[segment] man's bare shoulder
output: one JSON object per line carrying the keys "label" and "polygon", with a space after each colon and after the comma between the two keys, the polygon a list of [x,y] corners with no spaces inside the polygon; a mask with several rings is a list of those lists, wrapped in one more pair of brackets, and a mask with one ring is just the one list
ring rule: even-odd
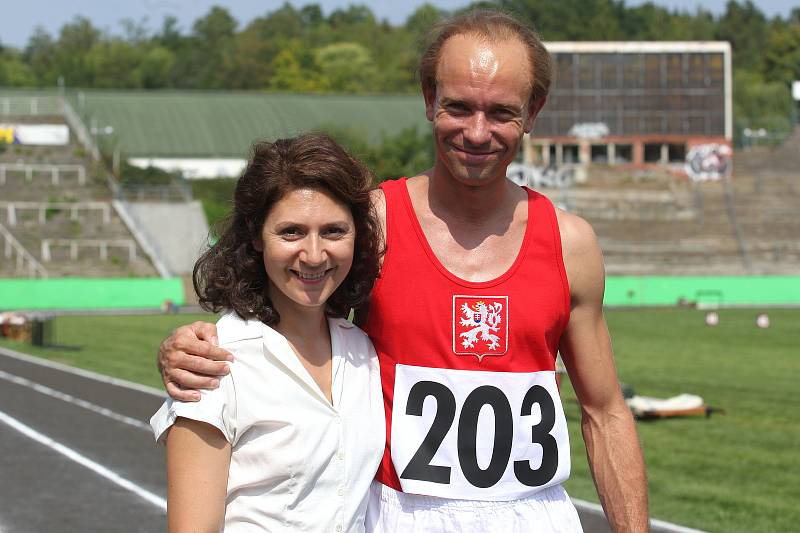
{"label": "man's bare shoulder", "polygon": [[557,216],[562,243],[562,253],[572,299],[574,304],[581,301],[602,301],[605,272],[602,255],[595,232],[589,223],[576,215],[557,208]]}
{"label": "man's bare shoulder", "polygon": [[575,214],[556,208],[557,219],[561,237],[563,253],[565,257],[572,256],[581,256],[585,254],[591,254],[599,251],[599,247],[596,235],[592,227],[586,220]]}

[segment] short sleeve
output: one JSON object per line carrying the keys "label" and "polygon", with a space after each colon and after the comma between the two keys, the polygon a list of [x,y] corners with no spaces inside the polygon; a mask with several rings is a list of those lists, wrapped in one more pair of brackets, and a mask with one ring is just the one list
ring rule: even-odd
{"label": "short sleeve", "polygon": [[164,444],[167,431],[174,423],[178,417],[204,422],[218,428],[229,443],[233,444],[236,436],[236,398],[232,372],[220,378],[220,385],[217,389],[209,390],[201,390],[201,399],[196,402],[184,402],[168,398],[150,420],[150,424],[157,442]]}

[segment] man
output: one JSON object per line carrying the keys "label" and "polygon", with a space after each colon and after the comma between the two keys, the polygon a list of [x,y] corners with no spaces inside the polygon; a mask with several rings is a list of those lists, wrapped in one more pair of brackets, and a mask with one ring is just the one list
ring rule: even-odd
{"label": "man", "polygon": [[[373,291],[364,329],[370,334],[380,358],[387,419],[387,448],[372,491],[367,520],[368,530],[479,531],[579,531],[577,516],[561,486],[569,473],[569,449],[564,416],[554,378],[556,352],[560,350],[582,409],[582,430],[598,494],[615,531],[647,531],[647,491],[643,462],[633,421],[620,392],[602,308],[604,278],[603,259],[591,227],[579,217],[556,209],[543,197],[507,181],[506,171],[547,98],[551,75],[550,57],[534,33],[507,15],[490,11],[474,11],[439,24],[435,39],[422,58],[420,72],[427,117],[432,123],[437,158],[433,168],[413,178],[386,183],[374,196],[387,244],[381,276]],[[225,352],[200,339],[215,340],[213,325],[198,323],[178,329],[162,346],[158,357],[168,392],[177,399],[195,399],[193,388],[216,386],[215,376],[223,374]]]}

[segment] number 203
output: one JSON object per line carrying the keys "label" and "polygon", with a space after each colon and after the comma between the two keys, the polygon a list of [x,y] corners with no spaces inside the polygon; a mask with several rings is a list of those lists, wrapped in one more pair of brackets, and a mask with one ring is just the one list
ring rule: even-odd
{"label": "number 203", "polygon": [[[514,428],[511,407],[507,397],[499,388],[486,385],[474,389],[465,400],[458,420],[457,435],[458,461],[465,478],[475,487],[486,488],[494,486],[503,477],[511,454]],[[443,384],[432,381],[419,381],[410,389],[406,409],[406,415],[421,416],[425,399],[430,396],[436,400],[437,408],[433,423],[423,441],[402,473],[401,478],[444,484],[450,484],[451,467],[430,464],[455,420],[456,400],[452,391]],[[541,421],[532,427],[532,442],[542,446],[542,460],[539,468],[532,469],[528,460],[514,460],[513,468],[515,476],[520,483],[533,487],[544,485],[555,476],[558,465],[558,448],[556,439],[550,433],[555,424],[556,416],[554,403],[547,389],[540,385],[533,385],[523,397],[520,415],[525,416],[531,415],[533,404],[538,404],[541,411]],[[482,469],[477,460],[477,431],[479,414],[485,405],[493,409],[495,422],[494,441],[491,458],[487,468]]]}

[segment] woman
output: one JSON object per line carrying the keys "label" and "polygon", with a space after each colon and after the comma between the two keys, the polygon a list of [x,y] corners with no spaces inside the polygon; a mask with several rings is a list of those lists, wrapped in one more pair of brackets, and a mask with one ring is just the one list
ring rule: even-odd
{"label": "woman", "polygon": [[194,267],[194,286],[205,309],[228,312],[217,324],[220,345],[235,355],[229,374],[222,378],[218,389],[203,391],[202,402],[186,403],[167,400],[151,421],[157,440],[167,442],[168,517],[169,531],[363,531],[368,487],[376,471],[384,446],[384,416],[377,357],[365,334],[345,320],[350,310],[365,301],[379,270],[377,224],[369,199],[371,177],[366,168],[325,135],[307,135],[254,146],[251,160],[237,184],[230,225]]}

